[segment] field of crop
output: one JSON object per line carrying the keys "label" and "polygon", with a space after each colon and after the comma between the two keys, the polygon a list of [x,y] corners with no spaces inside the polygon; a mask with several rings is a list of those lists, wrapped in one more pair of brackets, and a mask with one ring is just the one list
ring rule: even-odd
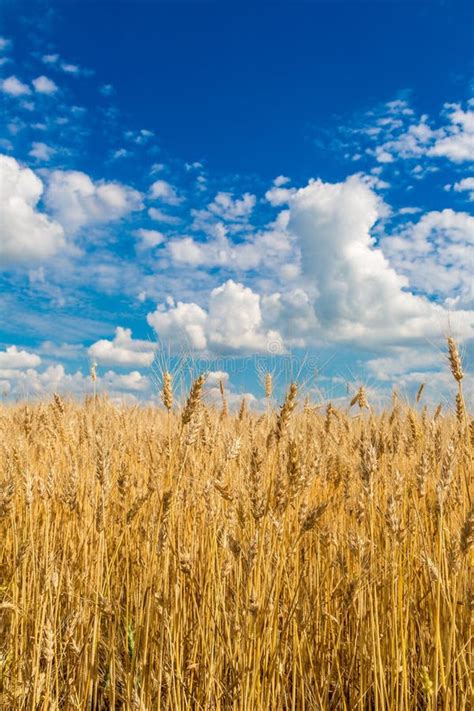
{"label": "field of crop", "polygon": [[196,710],[439,709],[463,711],[473,708],[472,563],[474,515],[470,493],[474,429],[463,404],[461,365],[451,342],[450,363],[458,393],[451,415],[394,400],[391,410],[372,413],[361,388],[350,409],[301,402],[296,384],[289,386],[283,406],[271,406],[271,377],[265,379],[269,405],[267,413],[227,412],[224,389],[222,407],[210,407],[203,396],[204,378],[197,377],[184,404],[173,403],[173,380],[167,373],[163,378],[163,408],[115,406],[102,396],[78,404],[55,395],[49,402],[6,404],[0,407],[0,709],[79,709]]}

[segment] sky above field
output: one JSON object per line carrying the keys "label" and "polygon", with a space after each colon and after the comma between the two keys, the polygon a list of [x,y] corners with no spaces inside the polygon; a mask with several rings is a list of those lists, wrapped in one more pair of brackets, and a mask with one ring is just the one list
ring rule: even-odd
{"label": "sky above field", "polygon": [[214,398],[221,378],[236,402],[243,392],[259,406],[262,372],[270,368],[280,386],[298,375],[309,395],[340,402],[364,383],[374,400],[386,397],[394,384],[408,397],[425,381],[427,402],[451,397],[452,387],[443,352],[443,338],[450,332],[461,344],[467,371],[471,368],[474,331],[474,103],[473,4],[461,1],[246,2],[72,1],[27,2],[2,0],[0,7],[0,392],[9,399],[52,392],[82,394],[91,392],[90,365],[97,363],[98,389],[132,402],[156,398],[160,368],[194,367],[209,370],[209,398]]}

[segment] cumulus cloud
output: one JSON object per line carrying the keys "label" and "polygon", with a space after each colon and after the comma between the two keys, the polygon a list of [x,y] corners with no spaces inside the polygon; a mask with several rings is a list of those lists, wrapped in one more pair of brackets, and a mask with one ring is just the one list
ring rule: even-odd
{"label": "cumulus cloud", "polygon": [[293,347],[304,347],[313,341],[319,329],[319,323],[315,311],[313,302],[304,289],[298,287],[285,292],[267,295],[262,297],[262,308],[266,326],[274,330],[278,330],[285,345]]}
{"label": "cumulus cloud", "polygon": [[260,296],[249,288],[232,280],[229,281],[213,290],[210,295],[207,329],[209,343],[214,350],[255,351],[266,351],[270,345],[281,342],[281,337],[276,331],[264,330]]}
{"label": "cumulus cloud", "polygon": [[68,232],[73,233],[85,225],[97,223],[104,223],[117,220],[134,211],[142,209],[142,197],[140,193],[130,187],[119,183],[102,181],[94,182],[87,174],[77,171],[66,171],[56,170],[51,172],[45,196],[45,203],[56,218]]}
{"label": "cumulus cloud", "polygon": [[19,369],[34,368],[41,364],[41,358],[36,354],[23,350],[19,350],[15,345],[7,347],[4,351],[0,351],[0,369]]}
{"label": "cumulus cloud", "polygon": [[222,352],[255,352],[266,351],[270,348],[282,350],[280,334],[273,330],[265,328],[261,307],[261,296],[242,284],[229,280],[211,291],[207,311],[195,303],[179,302],[168,306],[160,305],[155,312],[148,314],[147,321],[156,331],[161,340],[174,345],[182,345],[184,340],[191,348],[201,351]]}
{"label": "cumulus cloud", "polygon": [[[195,266],[254,268],[280,239],[284,264],[279,264],[279,274],[296,280],[292,288],[271,292],[272,280],[267,282],[268,291],[261,294],[245,285],[229,280],[211,291],[207,306],[184,302],[160,307],[147,319],[165,341],[177,343],[185,337],[192,348],[212,352],[265,351],[270,347],[282,351],[286,346],[303,347],[322,341],[345,342],[363,345],[406,343],[441,336],[450,324],[464,338],[474,333],[474,311],[468,310],[472,278],[472,217],[449,210],[424,216],[415,226],[405,226],[406,232],[376,242],[373,233],[378,221],[389,213],[387,207],[364,177],[357,174],[340,183],[313,182],[286,195],[288,208],[280,213],[278,228],[237,244],[230,241],[222,224],[214,232],[214,238],[205,242],[188,237],[169,241],[168,249],[174,262]],[[436,297],[443,293],[459,295],[457,304],[451,297],[444,307],[419,293],[423,284],[427,293],[429,283]],[[297,251],[301,256],[300,265],[289,260]]]}
{"label": "cumulus cloud", "polygon": [[33,80],[32,83],[34,88],[37,93],[48,95],[52,95],[58,91],[58,88],[54,81],[43,75]]}
{"label": "cumulus cloud", "polygon": [[147,321],[155,330],[161,340],[175,346],[180,346],[185,342],[192,348],[198,350],[205,350],[207,346],[206,328],[208,313],[195,303],[186,303],[179,301],[174,306],[158,305],[156,311],[147,315]]}
{"label": "cumulus cloud", "polygon": [[45,259],[53,255],[65,245],[63,227],[36,209],[43,192],[43,182],[32,170],[23,167],[12,157],[0,155],[0,265],[7,265],[17,262],[26,262]]}
{"label": "cumulus cloud", "polygon": [[175,188],[171,184],[164,180],[161,179],[154,182],[150,187],[150,197],[153,199],[159,200],[166,204],[172,205],[176,205],[182,202],[182,198],[179,197]]}
{"label": "cumulus cloud", "polygon": [[15,97],[19,97],[31,94],[30,88],[15,76],[11,76],[5,79],[0,80],[0,88],[2,92],[10,96]]}
{"label": "cumulus cloud", "polygon": [[[290,215],[289,228],[294,234],[300,247],[302,270],[308,288],[312,291],[316,315],[321,325],[322,332],[335,339],[356,342],[374,342],[421,338],[441,333],[447,324],[447,314],[444,309],[409,291],[409,280],[393,268],[380,248],[376,246],[371,230],[384,210],[381,201],[370,187],[356,175],[341,183],[333,184],[316,181],[297,191],[290,201]],[[460,318],[469,318],[466,329],[471,332],[473,325],[472,315],[460,314]]]}
{"label": "cumulus cloud", "polygon": [[157,345],[145,340],[133,339],[131,329],[116,327],[115,336],[112,341],[104,339],[99,340],[90,346],[89,351],[89,355],[99,363],[118,365],[136,365],[146,367],[152,365]]}

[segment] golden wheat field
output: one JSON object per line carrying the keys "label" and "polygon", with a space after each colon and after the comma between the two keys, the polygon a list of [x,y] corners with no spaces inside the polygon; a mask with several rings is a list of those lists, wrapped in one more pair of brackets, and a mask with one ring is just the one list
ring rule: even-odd
{"label": "golden wheat field", "polygon": [[350,409],[302,403],[295,383],[290,386],[282,406],[271,406],[271,376],[265,382],[269,405],[265,414],[228,413],[224,388],[222,407],[210,407],[203,396],[204,376],[196,378],[184,403],[173,402],[173,377],[163,374],[163,407],[119,407],[100,396],[78,404],[57,395],[45,402],[1,406],[0,513],[0,708],[9,709],[265,710],[436,709],[466,711],[472,707],[472,559],[474,514],[470,498],[474,429],[462,401],[462,367],[451,343],[451,365],[458,393],[452,415],[395,401],[390,411],[373,413],[361,388]]}

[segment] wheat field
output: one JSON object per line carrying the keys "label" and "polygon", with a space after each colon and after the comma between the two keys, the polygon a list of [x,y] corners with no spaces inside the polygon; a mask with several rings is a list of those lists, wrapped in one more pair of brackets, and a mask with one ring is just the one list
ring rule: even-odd
{"label": "wheat field", "polygon": [[0,470],[0,709],[7,711],[18,709],[259,710],[439,709],[463,711],[473,708],[472,564],[474,513],[470,497],[474,430],[462,398],[462,367],[453,341],[448,352],[457,394],[451,415],[396,400],[387,412],[372,412],[362,387],[350,406],[302,404],[296,383],[290,385],[282,406],[272,405],[271,375],[264,380],[268,404],[266,413],[228,412],[224,386],[221,406],[211,406],[203,395],[205,377],[196,377],[185,402],[177,404],[171,374],[162,375],[162,407],[116,406],[105,397],[89,397],[81,404],[56,395],[48,401],[0,406],[1,455]]}

